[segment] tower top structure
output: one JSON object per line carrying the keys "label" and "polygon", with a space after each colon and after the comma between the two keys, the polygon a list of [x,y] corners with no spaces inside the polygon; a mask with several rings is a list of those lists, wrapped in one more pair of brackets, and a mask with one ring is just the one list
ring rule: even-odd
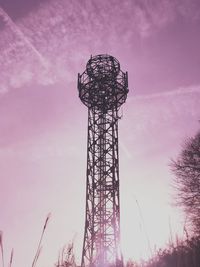
{"label": "tower top structure", "polygon": [[118,60],[112,56],[105,54],[93,56],[92,55],[86,65],[86,69],[82,75],[78,74],[78,84],[79,96],[84,105],[85,105],[89,108],[96,108],[104,113],[113,108],[113,107],[118,108],[126,101],[128,90],[128,85],[127,72],[123,73],[120,69],[120,64]]}

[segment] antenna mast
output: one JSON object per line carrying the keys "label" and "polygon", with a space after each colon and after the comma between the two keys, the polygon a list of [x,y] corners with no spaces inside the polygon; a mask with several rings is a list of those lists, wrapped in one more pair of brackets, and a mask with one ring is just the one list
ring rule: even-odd
{"label": "antenna mast", "polygon": [[117,59],[109,55],[98,55],[90,58],[86,66],[86,70],[82,74],[78,74],[78,86],[79,96],[84,105],[88,106],[88,139],[87,143],[86,202],[86,210],[85,227],[81,267],[119,267],[123,266],[123,261],[120,246],[120,209],[119,186],[119,166],[118,143],[118,112],[121,105],[126,101],[128,90],[128,75],[120,70],[120,64]]}

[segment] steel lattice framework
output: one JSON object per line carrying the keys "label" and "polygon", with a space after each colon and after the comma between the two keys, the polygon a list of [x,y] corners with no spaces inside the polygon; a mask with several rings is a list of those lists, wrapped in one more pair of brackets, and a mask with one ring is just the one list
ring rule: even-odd
{"label": "steel lattice framework", "polygon": [[123,73],[120,69],[120,64],[114,57],[107,55],[98,55],[90,58],[82,75],[78,74],[78,84],[79,96],[81,100],[88,108],[88,132],[87,155],[87,165],[86,204],[86,211],[85,228],[81,267],[94,267],[123,266],[123,262],[120,247],[120,212],[119,189],[119,166],[118,143],[118,111],[120,106],[125,102],[128,91],[128,82],[127,73]]}

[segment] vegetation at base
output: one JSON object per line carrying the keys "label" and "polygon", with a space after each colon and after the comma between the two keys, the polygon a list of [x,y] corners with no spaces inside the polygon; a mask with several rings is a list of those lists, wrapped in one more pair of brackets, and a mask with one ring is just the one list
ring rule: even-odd
{"label": "vegetation at base", "polygon": [[127,262],[126,267],[200,267],[200,236],[197,236],[190,239],[184,240],[186,241],[181,241],[177,239],[176,244],[176,245],[171,244],[168,248],[161,250],[159,250],[153,258],[145,262],[145,261],[139,262],[141,263],[136,263],[132,261]]}
{"label": "vegetation at base", "polygon": [[[200,267],[200,235],[195,237],[191,237],[184,241],[180,241],[177,237],[176,244],[170,244],[167,249],[159,250],[155,253],[154,257],[147,261],[142,261],[139,263],[129,260],[125,265],[125,267]],[[58,262],[54,267],[77,267],[73,250],[73,244],[69,244],[69,245],[64,247],[59,257]]]}
{"label": "vegetation at base", "polygon": [[71,243],[69,243],[68,246],[64,246],[61,252],[62,253],[59,253],[58,261],[55,265],[55,267],[77,267],[76,260],[75,262],[74,246],[73,242]]}

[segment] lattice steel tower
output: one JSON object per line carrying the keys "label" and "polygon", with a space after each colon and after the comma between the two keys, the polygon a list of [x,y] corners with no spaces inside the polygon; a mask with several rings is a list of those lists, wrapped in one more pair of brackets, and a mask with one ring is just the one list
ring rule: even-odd
{"label": "lattice steel tower", "polygon": [[119,167],[118,144],[118,111],[120,107],[126,100],[128,89],[128,83],[127,72],[125,73],[120,70],[120,65],[117,59],[108,55],[99,55],[91,57],[86,66],[86,70],[82,74],[78,74],[78,84],[79,96],[81,100],[88,108],[88,130],[87,153],[87,171],[86,200],[86,211],[85,228],[81,267],[94,267],[123,266],[123,262],[120,247],[120,212],[119,189]]}

